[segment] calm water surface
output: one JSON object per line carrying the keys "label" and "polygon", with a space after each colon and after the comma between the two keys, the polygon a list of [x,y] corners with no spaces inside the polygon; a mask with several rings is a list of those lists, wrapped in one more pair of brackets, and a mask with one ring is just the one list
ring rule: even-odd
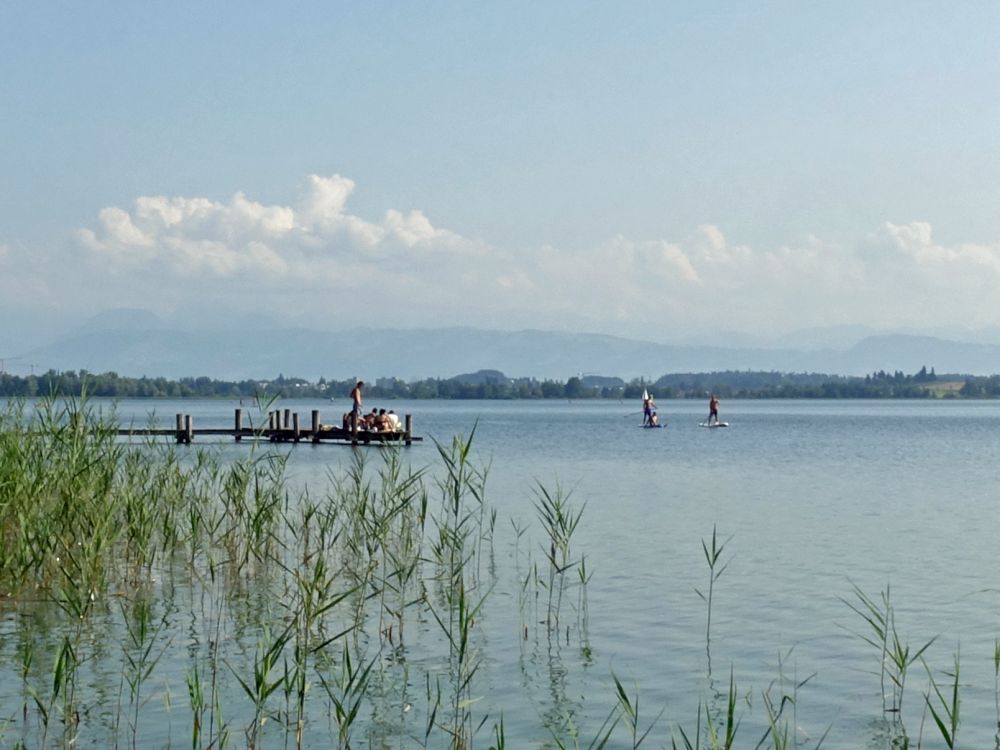
{"label": "calm water surface", "polygon": [[[434,442],[475,430],[474,453],[490,464],[487,496],[498,512],[496,548],[497,583],[482,622],[485,661],[478,686],[485,711],[503,710],[509,747],[542,747],[546,739],[542,718],[570,714],[581,727],[581,745],[586,746],[615,701],[611,673],[640,694],[645,724],[666,708],[647,743],[669,748],[671,727],[694,729],[699,705],[726,689],[732,668],[745,717],[736,745],[753,748],[764,729],[761,691],[784,677],[786,686],[814,675],[798,693],[799,740],[816,739],[829,729],[825,748],[884,747],[877,654],[856,635],[864,625],[842,600],[852,598],[852,583],[875,598],[890,585],[899,634],[915,648],[937,635],[925,658],[940,679],[960,650],[963,691],[960,747],[993,747],[997,723],[993,655],[1000,628],[997,506],[1000,495],[1000,402],[726,401],[721,411],[730,428],[700,429],[707,407],[700,402],[662,402],[667,429],[643,430],[637,404],[612,402],[397,402],[383,404],[414,416],[415,432],[427,438],[405,454],[415,466],[435,464]],[[588,589],[588,642],[523,635],[524,617],[516,602],[527,558],[542,562],[540,530],[533,505],[538,484],[570,491],[573,505],[586,508],[572,544],[593,576]],[[152,409],[169,426],[175,412],[191,413],[196,427],[231,425],[235,401],[124,401],[116,406],[121,417],[143,423]],[[350,447],[301,445],[291,449],[289,472],[297,484],[322,486],[329,471],[349,462]],[[717,528],[728,566],[714,588],[710,679],[705,637],[706,606],[697,593],[709,584],[702,543]],[[910,673],[904,707],[911,739],[919,729],[927,673],[917,664]],[[347,403],[288,402],[281,405],[303,414],[320,407],[324,422],[336,422]],[[0,668],[0,709],[10,716],[2,685],[17,679]],[[924,746],[940,746],[939,736],[927,718]],[[224,455],[240,455],[247,448],[220,443]],[[173,700],[184,701],[182,676]],[[4,660],[11,664],[10,644],[2,644]],[[515,527],[529,529],[516,539]]]}

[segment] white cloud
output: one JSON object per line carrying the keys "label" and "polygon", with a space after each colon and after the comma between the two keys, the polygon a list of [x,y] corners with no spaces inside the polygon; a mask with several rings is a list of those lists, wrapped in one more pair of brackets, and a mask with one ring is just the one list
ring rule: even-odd
{"label": "white cloud", "polygon": [[457,234],[435,227],[421,211],[387,210],[382,222],[371,222],[347,212],[346,203],[354,188],[353,181],[338,175],[330,177],[309,176],[306,191],[296,207],[260,204],[238,191],[227,204],[200,198],[149,196],[137,198],[131,212],[113,206],[98,213],[99,228],[79,230],[78,239],[93,255],[110,263],[113,271],[128,272],[139,266],[152,266],[183,276],[208,274],[219,279],[250,275],[263,284],[313,277],[336,277],[336,269],[360,271],[351,267],[368,257],[381,263],[386,274],[392,274],[393,262],[406,261],[406,250],[457,252],[469,244]]}
{"label": "white cloud", "polygon": [[992,277],[1000,276],[1000,243],[991,245],[963,244],[947,247],[936,244],[932,238],[932,226],[925,222],[915,222],[905,225],[897,225],[887,222],[883,226],[880,233],[875,235],[876,243],[880,236],[890,242],[901,255],[910,259],[915,264],[926,269],[931,273],[938,273],[950,267],[961,267],[968,271],[974,271],[988,274]]}
{"label": "white cloud", "polygon": [[197,197],[139,197],[129,211],[113,206],[99,211],[96,227],[79,230],[78,238],[106,280],[108,270],[118,273],[120,304],[139,304],[151,298],[170,300],[169,305],[197,306],[199,298],[226,307],[266,298],[268,312],[314,310],[337,325],[468,325],[550,328],[633,333],[665,339],[711,330],[786,331],[809,326],[860,323],[881,327],[958,323],[997,324],[992,295],[1000,276],[1000,244],[938,244],[928,223],[884,224],[858,244],[837,244],[809,235],[776,247],[755,247],[732,241],[718,225],[701,225],[681,239],[636,239],[622,235],[584,247],[500,248],[437,225],[419,209],[386,209],[377,221],[352,214],[348,205],[356,184],[345,176],[309,176],[302,197],[288,205],[263,205],[238,192],[226,203]]}

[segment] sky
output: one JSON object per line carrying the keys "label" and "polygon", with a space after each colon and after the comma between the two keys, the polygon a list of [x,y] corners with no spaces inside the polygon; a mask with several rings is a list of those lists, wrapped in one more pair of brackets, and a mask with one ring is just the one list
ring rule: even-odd
{"label": "sky", "polygon": [[738,337],[842,326],[926,331],[1000,329],[1000,8],[996,2],[544,2],[39,3],[9,0],[0,11],[0,358],[117,307],[149,311],[175,325],[292,325],[325,328],[465,325],[607,333],[664,342],[700,340],[722,345]]}

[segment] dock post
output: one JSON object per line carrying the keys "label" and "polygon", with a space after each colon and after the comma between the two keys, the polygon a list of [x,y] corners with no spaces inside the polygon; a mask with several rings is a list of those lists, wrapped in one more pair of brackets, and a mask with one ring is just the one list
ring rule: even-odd
{"label": "dock post", "polygon": [[358,423],[359,419],[357,414],[352,414],[351,427],[351,445],[358,445]]}
{"label": "dock post", "polygon": [[276,413],[272,411],[268,413],[268,437],[271,442],[275,442],[275,433]]}
{"label": "dock post", "polygon": [[292,413],[292,423],[293,437],[295,442],[299,442],[300,438],[300,423],[299,412]]}
{"label": "dock post", "polygon": [[183,414],[177,412],[176,417],[176,442],[179,444],[184,442],[184,421]]}
{"label": "dock post", "polygon": [[242,408],[236,408],[234,418],[235,441],[240,443],[242,436]]}
{"label": "dock post", "polygon": [[290,413],[290,409],[284,409],[283,416],[283,421],[282,425],[283,429],[288,430],[291,426]]}
{"label": "dock post", "polygon": [[406,413],[405,418],[405,422],[404,441],[406,446],[410,446],[412,443],[412,415]]}
{"label": "dock post", "polygon": [[312,420],[312,440],[315,444],[319,442],[320,420],[320,414],[319,410],[312,410],[311,414]]}
{"label": "dock post", "polygon": [[186,443],[191,444],[193,437],[193,420],[191,415],[187,414],[184,418],[185,439]]}

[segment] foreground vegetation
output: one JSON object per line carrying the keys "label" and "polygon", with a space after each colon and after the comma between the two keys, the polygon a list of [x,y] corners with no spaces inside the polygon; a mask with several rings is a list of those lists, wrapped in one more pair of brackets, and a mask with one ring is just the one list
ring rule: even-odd
{"label": "foreground vegetation", "polygon": [[[690,717],[640,712],[639,693],[611,674],[597,714],[555,710],[538,717],[539,726],[507,739],[511,718],[486,700],[488,647],[481,628],[498,585],[495,542],[498,514],[486,498],[487,469],[471,461],[471,437],[438,446],[435,466],[413,470],[396,451],[354,451],[346,469],[321,488],[299,487],[286,473],[286,458],[257,446],[234,461],[169,445],[121,443],[83,401],[44,400],[36,405],[10,404],[0,418],[0,624],[0,747],[442,747],[569,747],[782,748],[822,746],[823,731],[806,740],[795,717],[805,683],[781,673],[764,689],[741,689],[729,667],[727,687],[713,688],[711,646],[718,585],[731,562],[726,540],[715,531],[702,542],[706,566],[705,586],[698,591],[704,606],[707,691]],[[550,661],[556,644],[573,642],[584,659],[589,651],[588,585],[594,574],[573,538],[584,514],[562,489],[537,486],[534,525],[516,531],[518,639],[538,642]],[[958,654],[943,676],[923,663],[929,643],[911,647],[897,630],[889,589],[872,596],[856,588],[844,602],[859,618],[858,636],[871,646],[880,680],[887,747],[919,746],[925,731],[954,748],[960,723]],[[912,667],[924,670],[928,685],[912,713],[922,717],[915,732],[902,702]],[[1000,646],[994,662],[1000,677]]]}
{"label": "foreground vegetation", "polygon": [[[987,377],[936,374],[923,368],[915,374],[878,371],[860,378],[812,373],[790,373],[747,371],[667,374],[654,381],[639,378],[626,382],[616,378],[590,376],[569,378],[566,382],[528,378],[511,379],[491,370],[447,379],[431,378],[410,382],[394,378],[382,378],[366,385],[366,395],[375,399],[640,399],[644,390],[651,389],[659,399],[678,398],[702,399],[713,392],[722,398],[1000,398],[1000,374]],[[98,397],[125,398],[223,398],[253,400],[263,398],[347,398],[355,380],[329,380],[322,378],[314,383],[301,378],[279,376],[272,380],[223,381],[200,376],[173,380],[161,377],[127,377],[112,373],[95,374],[84,371],[50,371],[40,375],[18,376],[0,373],[0,397],[32,398],[52,394],[78,397],[85,392]]]}

